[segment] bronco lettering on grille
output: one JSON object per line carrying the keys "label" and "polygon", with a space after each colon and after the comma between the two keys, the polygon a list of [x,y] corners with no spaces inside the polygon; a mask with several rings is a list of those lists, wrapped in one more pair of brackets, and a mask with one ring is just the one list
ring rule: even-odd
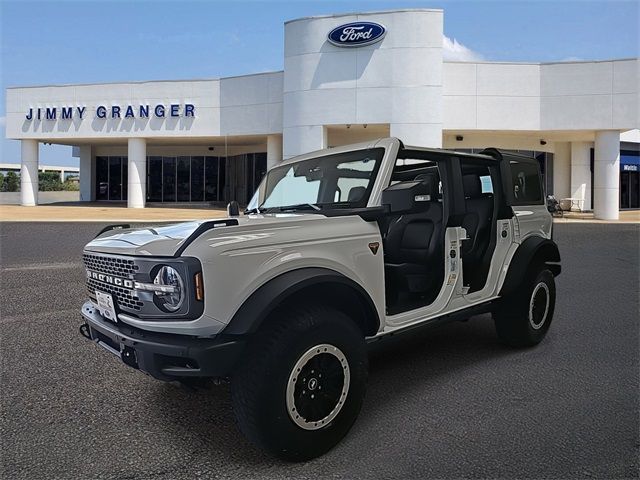
{"label": "bronco lettering on grille", "polygon": [[87,269],[87,278],[93,279],[101,282],[130,289],[134,289],[134,284],[133,280],[126,279],[106,274],[91,271]]}

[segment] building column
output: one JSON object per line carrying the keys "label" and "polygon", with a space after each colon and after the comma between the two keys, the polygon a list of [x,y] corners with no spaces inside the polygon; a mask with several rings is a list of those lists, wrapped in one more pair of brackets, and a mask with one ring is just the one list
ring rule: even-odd
{"label": "building column", "polygon": [[146,139],[140,138],[128,138],[128,202],[127,206],[130,208],[144,208],[146,200]]}
{"label": "building column", "polygon": [[557,200],[561,200],[563,198],[567,198],[571,196],[571,146],[569,142],[556,142],[554,146],[554,152],[552,168],[553,168],[553,193]]}
{"label": "building column", "polygon": [[283,137],[283,159],[288,159],[295,156],[326,148],[328,147],[327,136],[327,129],[321,125],[314,125],[310,126],[300,126],[284,128]]}
{"label": "building column", "polygon": [[95,201],[95,184],[96,172],[93,157],[92,145],[81,145],[79,148],[79,165],[80,201],[88,202]]}
{"label": "building column", "polygon": [[282,161],[283,147],[283,142],[282,135],[267,135],[267,171]]}
{"label": "building column", "polygon": [[591,182],[590,159],[590,148],[591,144],[588,142],[571,142],[571,198],[578,200],[580,210],[584,211],[591,209]]}
{"label": "building column", "polygon": [[595,137],[594,160],[594,215],[596,219],[615,220],[619,219],[619,193],[620,171],[620,131],[597,131]]}
{"label": "building column", "polygon": [[26,139],[21,141],[21,170],[20,174],[21,202],[22,206],[35,206],[38,202],[38,174],[39,152],[39,142],[36,140]]}

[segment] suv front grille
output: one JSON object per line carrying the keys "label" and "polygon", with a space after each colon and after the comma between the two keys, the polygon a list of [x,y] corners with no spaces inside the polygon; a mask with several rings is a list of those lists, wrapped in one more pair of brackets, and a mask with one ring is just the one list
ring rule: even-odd
{"label": "suv front grille", "polygon": [[99,255],[84,254],[83,257],[84,262],[87,269],[98,272],[123,277],[127,277],[134,274],[139,268],[133,260]]}
{"label": "suv front grille", "polygon": [[[91,271],[128,279],[132,279],[139,267],[135,264],[134,260],[102,255],[84,254],[83,258],[86,269]],[[87,286],[88,292],[91,298],[95,299],[95,291],[98,290],[102,292],[111,294],[119,307],[136,311],[140,311],[143,306],[143,302],[136,296],[134,291],[95,279],[87,277]]]}
{"label": "suv front grille", "polygon": [[114,296],[117,304],[121,307],[139,311],[143,305],[143,302],[129,290],[119,287],[97,281],[93,279],[87,279],[87,283],[88,291],[91,297],[95,299],[95,289],[105,293],[109,293]]}

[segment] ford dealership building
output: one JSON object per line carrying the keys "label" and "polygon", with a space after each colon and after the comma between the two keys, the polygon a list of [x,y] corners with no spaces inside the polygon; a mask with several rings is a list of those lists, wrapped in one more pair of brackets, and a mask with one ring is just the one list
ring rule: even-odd
{"label": "ford dealership building", "polygon": [[281,160],[313,150],[395,135],[409,145],[470,150],[489,146],[530,152],[538,158],[546,178],[548,193],[571,200],[574,208],[594,211],[596,218],[616,219],[620,208],[640,208],[639,125],[639,59],[557,63],[464,63],[443,61],[443,10],[417,9],[304,18],[285,23],[284,71],[205,80],[136,82],[8,88],[6,94],[6,137],[21,140],[21,192],[23,205],[36,205],[39,142],[71,145],[80,160],[81,200],[127,201],[130,207],[144,207],[147,203],[247,201],[267,169]]}

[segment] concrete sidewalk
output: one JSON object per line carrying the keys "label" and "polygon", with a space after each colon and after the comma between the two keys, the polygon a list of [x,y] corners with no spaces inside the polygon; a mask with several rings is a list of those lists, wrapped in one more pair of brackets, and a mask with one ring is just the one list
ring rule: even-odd
{"label": "concrete sidewalk", "polygon": [[[222,218],[226,217],[226,209],[216,208],[169,208],[165,207],[157,208],[132,209],[126,208],[126,204],[116,204],[73,202],[26,207],[15,205],[0,205],[0,222],[137,222],[156,222]],[[584,213],[570,212],[561,217],[553,218],[556,223],[640,223],[640,210],[621,211],[619,221],[594,220],[593,213]]]}
{"label": "concrete sidewalk", "polygon": [[226,209],[212,208],[155,208],[133,209],[126,208],[125,204],[84,203],[76,202],[25,207],[16,205],[0,205],[0,222],[107,222],[111,223],[120,222],[157,222],[223,218],[227,216]]}
{"label": "concrete sidewalk", "polygon": [[[38,204],[70,203],[80,203],[80,191],[39,191],[38,194]],[[5,205],[21,205],[21,192],[0,192],[0,209]]]}
{"label": "concrete sidewalk", "polygon": [[594,218],[593,212],[568,212],[563,215],[563,217],[554,217],[554,221],[558,223],[640,223],[640,210],[626,210],[619,212],[619,220],[598,220]]}

